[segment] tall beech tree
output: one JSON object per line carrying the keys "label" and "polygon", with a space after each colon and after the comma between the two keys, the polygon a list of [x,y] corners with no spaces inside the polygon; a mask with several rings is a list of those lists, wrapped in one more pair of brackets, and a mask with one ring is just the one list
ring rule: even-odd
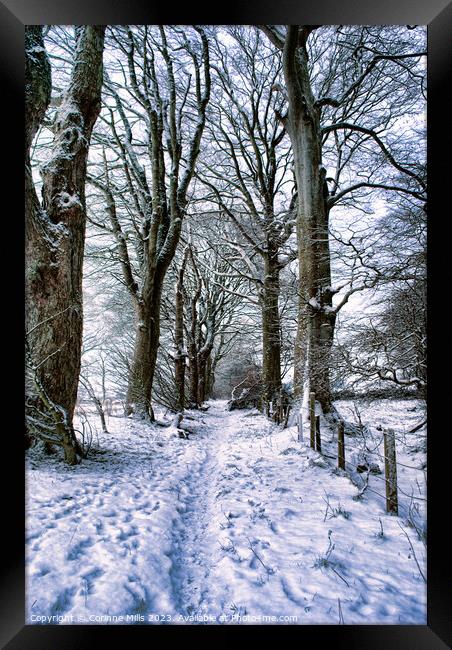
{"label": "tall beech tree", "polygon": [[66,463],[76,464],[78,448],[72,424],[76,400],[81,358],[83,313],[82,298],[82,272],[86,218],[85,187],[87,160],[92,130],[100,111],[103,69],[102,64],[105,26],[81,26],[75,28],[76,45],[70,83],[63,96],[52,127],[53,139],[49,159],[42,168],[42,200],[38,198],[33,180],[30,162],[30,148],[50,102],[51,90],[51,73],[40,26],[27,26],[26,31],[26,119],[25,144],[26,283],[27,362],[33,383],[27,385],[27,420],[28,432],[48,442],[63,446]]}
{"label": "tall beech tree", "polygon": [[[325,29],[312,25],[291,25],[284,29],[274,26],[260,26],[270,40],[282,52],[287,112],[277,116],[285,126],[290,137],[294,159],[294,172],[298,191],[297,212],[297,227],[299,274],[299,295],[298,326],[295,350],[295,385],[297,394],[314,391],[325,412],[332,408],[329,374],[331,350],[338,307],[333,307],[329,229],[330,208],[347,195],[365,187],[407,192],[425,199],[426,184],[415,157],[405,150],[402,164],[398,161],[397,144],[392,148],[381,135],[395,125],[397,116],[409,111],[422,89],[422,72],[417,64],[426,51],[422,38],[402,36],[399,29],[388,27],[325,28],[329,32],[330,40],[309,38]],[[354,142],[358,136],[360,145],[354,147],[355,153],[374,147],[377,160],[367,178],[349,181],[344,189],[340,185],[339,176],[350,159],[344,162],[340,157],[343,146],[338,145],[337,174],[330,194],[323,155],[328,135],[341,133]],[[409,186],[388,182],[388,166],[412,182]],[[340,309],[348,298],[340,300]],[[361,160],[361,168],[369,161]],[[349,295],[359,289],[353,287]]]}
{"label": "tall beech tree", "polygon": [[[117,70],[105,80],[108,103],[102,122],[108,126],[98,137],[99,142],[113,152],[121,171],[113,175],[108,171],[112,161],[105,155],[103,173],[92,174],[91,182],[105,194],[109,222],[97,224],[111,232],[117,241],[123,273],[123,278],[133,302],[135,313],[135,342],[127,395],[127,410],[143,417],[153,417],[151,399],[160,335],[160,316],[163,281],[177,248],[189,197],[188,193],[198,157],[210,92],[210,72],[208,39],[204,29],[197,26],[186,28],[155,26],[115,28],[110,45],[118,52]],[[130,202],[125,208],[133,225],[133,236],[125,236],[123,220],[117,212],[117,205],[122,199],[125,191]],[[122,84],[117,79],[118,75],[122,75]]]}

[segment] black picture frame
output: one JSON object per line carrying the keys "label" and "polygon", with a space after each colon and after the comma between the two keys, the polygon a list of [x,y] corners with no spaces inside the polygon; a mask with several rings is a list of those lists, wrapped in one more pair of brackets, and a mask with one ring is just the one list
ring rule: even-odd
{"label": "black picture frame", "polygon": [[[214,15],[212,9],[199,10],[189,2],[181,9],[134,0],[0,0],[0,10],[2,91],[0,104],[3,111],[2,155],[8,164],[2,173],[4,237],[2,250],[12,248],[12,260],[4,265],[4,321],[11,327],[3,346],[14,350],[13,362],[4,366],[8,388],[3,408],[13,417],[3,430],[7,450],[2,446],[2,474],[11,469],[11,476],[3,493],[2,519],[4,523],[2,562],[1,600],[2,604],[0,642],[8,650],[87,648],[112,637],[118,646],[137,648],[164,638],[169,642],[181,629],[187,641],[199,626],[25,626],[24,511],[24,485],[22,427],[24,300],[23,277],[23,213],[19,197],[23,195],[23,161],[18,139],[23,127],[24,63],[23,33],[25,24],[295,24],[428,24],[428,148],[429,216],[428,246],[429,372],[428,422],[429,426],[428,517],[428,624],[424,626],[363,625],[357,626],[295,626],[296,641],[352,649],[438,650],[452,646],[450,591],[452,585],[450,563],[450,539],[444,529],[449,521],[447,489],[450,458],[450,446],[447,416],[447,380],[440,382],[437,374],[442,365],[450,366],[444,358],[445,349],[438,332],[448,336],[441,328],[448,322],[441,303],[436,303],[435,286],[447,288],[447,254],[445,229],[448,224],[450,164],[442,163],[442,151],[450,152],[450,131],[451,105],[444,102],[452,81],[452,3],[445,0],[359,0],[317,0],[310,3],[287,0],[234,3],[227,3],[226,11]],[[246,636],[251,633],[255,643],[266,626],[207,626],[203,634],[208,640],[220,630],[224,639],[238,629]],[[278,636],[288,629],[284,626],[277,626]],[[12,200],[8,210],[5,202],[9,196]],[[445,302],[451,302],[447,294],[442,296]]]}

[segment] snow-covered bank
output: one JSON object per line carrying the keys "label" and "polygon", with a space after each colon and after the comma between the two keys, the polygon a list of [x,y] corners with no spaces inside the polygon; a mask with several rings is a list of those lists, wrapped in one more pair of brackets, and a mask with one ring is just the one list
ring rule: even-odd
{"label": "snow-covered bank", "polygon": [[416,563],[425,571],[425,546],[400,518],[387,516],[379,503],[365,494],[362,500],[353,500],[358,490],[344,475],[336,475],[319,455],[297,441],[295,427],[282,431],[254,411],[225,411],[225,402],[211,402],[209,412],[194,414],[187,424],[194,432],[189,441],[172,437],[166,429],[139,424],[126,418],[109,418],[110,434],[99,434],[99,452],[73,469],[32,449],[28,454],[27,485],[27,622],[32,623],[254,623],[383,623],[425,624],[426,618],[426,588]]}

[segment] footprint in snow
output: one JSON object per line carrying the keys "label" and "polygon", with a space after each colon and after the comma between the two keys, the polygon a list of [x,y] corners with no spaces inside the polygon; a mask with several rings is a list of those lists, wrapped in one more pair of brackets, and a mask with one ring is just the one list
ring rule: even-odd
{"label": "footprint in snow", "polygon": [[91,547],[94,543],[90,537],[86,537],[88,538],[83,539],[73,546],[69,551],[67,555],[67,559],[71,561],[79,559],[83,555],[86,548]]}
{"label": "footprint in snow", "polygon": [[262,503],[258,501],[254,501],[253,499],[248,499],[248,504],[252,506],[260,506],[261,504]]}
{"label": "footprint in snow", "polygon": [[117,514],[118,513],[114,510],[107,510],[101,514],[104,515],[102,516],[109,518],[115,517]]}
{"label": "footprint in snow", "polygon": [[301,597],[297,596],[287,581],[282,577],[280,583],[283,592],[288,599],[297,605],[305,607],[306,602],[302,600]]}
{"label": "footprint in snow", "polygon": [[37,577],[42,577],[48,574],[51,570],[51,569],[48,565],[44,564],[39,564],[34,570],[31,575],[33,575]]}
{"label": "footprint in snow", "polygon": [[56,600],[50,609],[50,615],[60,615],[69,610],[71,606],[72,601],[76,588],[72,587],[73,588],[68,588],[59,594]]}
{"label": "footprint in snow", "polygon": [[279,455],[288,455],[293,454],[300,455],[301,451],[293,447],[289,447],[279,453]]}
{"label": "footprint in snow", "polygon": [[55,519],[60,519],[69,514],[74,510],[76,506],[70,506],[65,508],[60,512],[55,513],[54,518]]}
{"label": "footprint in snow", "polygon": [[128,531],[121,530],[119,534],[117,536],[117,540],[122,541],[123,541],[138,534],[138,530],[136,526],[131,526]]}
{"label": "footprint in snow", "polygon": [[81,578],[84,584],[81,591],[82,595],[91,595],[94,591],[94,581],[98,578],[102,576],[105,572],[102,568],[97,567],[87,572],[80,575]]}

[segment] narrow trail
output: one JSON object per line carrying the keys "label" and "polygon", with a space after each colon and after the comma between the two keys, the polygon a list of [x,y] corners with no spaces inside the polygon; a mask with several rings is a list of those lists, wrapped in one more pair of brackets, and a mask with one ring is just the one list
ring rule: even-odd
{"label": "narrow trail", "polygon": [[[187,411],[184,425],[193,432],[188,441],[178,438],[174,429],[158,427],[125,418],[112,418],[109,424],[110,433],[100,436],[99,451],[77,468],[63,466],[57,458],[44,455],[36,449],[29,452],[27,475],[27,622],[119,624],[111,617],[130,617],[125,623],[205,623],[207,616],[228,623],[234,615],[277,617],[279,622],[290,622],[285,616],[296,615],[298,624],[338,623],[338,598],[347,625],[375,621],[393,624],[425,623],[425,586],[417,568],[412,549],[400,530],[400,519],[385,515],[379,502],[369,497],[356,501],[356,488],[347,477],[334,473],[308,444],[298,442],[296,428],[282,429],[254,410],[228,412],[226,402],[210,401],[208,411]],[[418,561],[425,565],[423,542],[409,534]]]}
{"label": "narrow trail", "polygon": [[226,402],[216,402],[201,416],[204,426],[202,433],[197,434],[191,439],[190,444],[198,444],[203,457],[196,471],[190,471],[182,482],[176,507],[179,516],[175,519],[172,531],[171,554],[172,567],[170,571],[175,607],[183,617],[201,613],[205,597],[208,592],[208,580],[212,555],[211,542],[206,534],[210,516],[213,496],[213,483],[216,477],[218,464],[216,458],[219,447],[227,443],[227,432],[230,427],[228,413],[225,409]]}

